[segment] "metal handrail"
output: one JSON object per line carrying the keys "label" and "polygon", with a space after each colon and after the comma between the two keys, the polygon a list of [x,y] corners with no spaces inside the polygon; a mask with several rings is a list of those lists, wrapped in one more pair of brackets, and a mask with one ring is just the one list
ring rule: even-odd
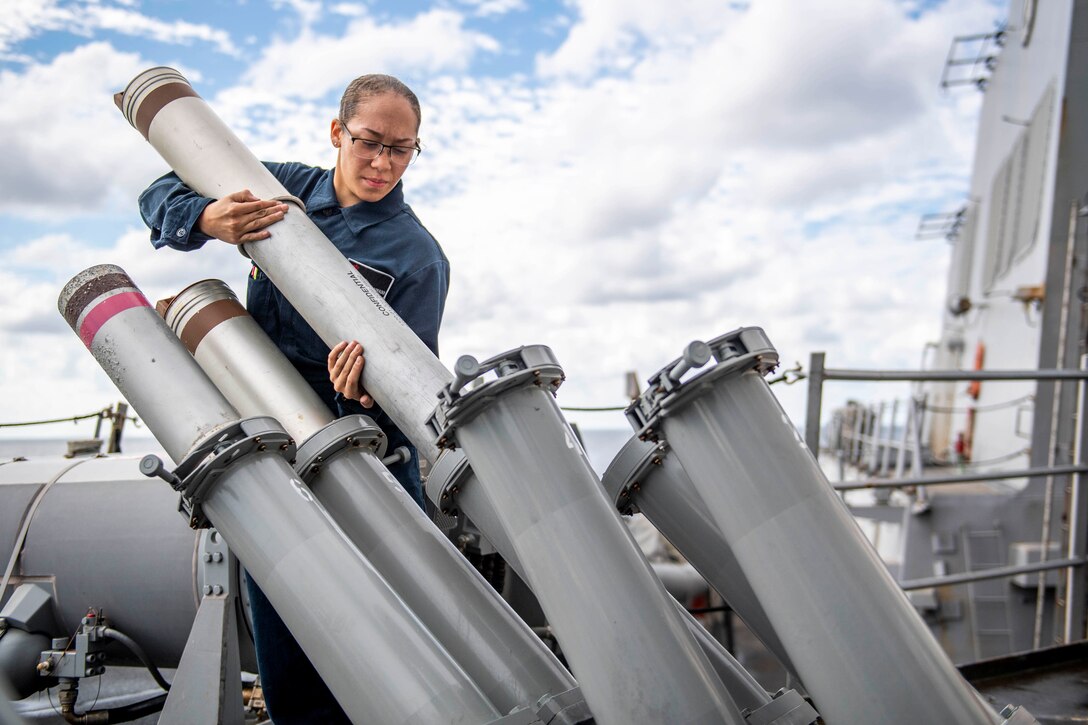
{"label": "metal handrail", "polygon": [[[921,494],[928,486],[1004,479],[1045,477],[1049,482],[1054,476],[1073,475],[1073,493],[1069,508],[1069,558],[1024,565],[999,567],[984,570],[899,582],[904,591],[961,584],[1040,572],[1039,590],[1044,586],[1041,572],[1082,567],[1088,562],[1085,552],[1085,519],[1088,515],[1088,496],[1083,494],[1084,476],[1088,471],[1082,459],[1075,465],[1039,466],[1013,471],[923,477],[867,480],[831,485],[838,492],[862,489],[894,489],[914,486]],[[825,367],[825,353],[817,352],[810,355],[809,390],[805,424],[805,442],[815,457],[819,455],[823,385],[825,380],[860,381],[1063,381],[1088,381],[1088,370],[1078,369],[1011,370],[956,370],[926,371],[829,369]],[[1082,637],[1084,632],[1085,590],[1082,577],[1070,577],[1064,617],[1065,637]],[[1088,450],[1088,425],[1082,425],[1078,451]],[[874,432],[866,437],[874,447],[881,444],[878,434]],[[1088,409],[1088,385],[1081,385],[1085,408]],[[885,446],[894,446],[894,441],[884,441]]]}
{"label": "metal handrail", "polygon": [[996,567],[988,569],[957,574],[925,578],[900,582],[901,589],[907,591],[1002,578],[1028,573],[1042,572],[1054,569],[1063,569],[1083,566],[1088,562],[1087,558],[1054,560],[1036,564],[1031,564],[1003,567]]}
{"label": "metal handrail", "polygon": [[811,354],[808,377],[809,387],[808,404],[806,414],[805,441],[813,455],[818,456],[823,383],[828,380],[851,381],[914,381],[918,382],[935,381],[953,382],[958,381],[1083,380],[1088,379],[1088,370],[1062,369],[1018,370],[953,370],[931,371],[905,370],[868,370],[825,368],[826,355],[822,352],[815,352]]}
{"label": "metal handrail", "polygon": [[845,491],[884,488],[902,488],[914,486],[946,485],[979,481],[1002,480],[1049,475],[1053,476],[1080,473],[1088,473],[1088,466],[1078,465],[1062,465],[1049,467],[1037,467],[1011,471],[990,472],[973,474],[960,474],[948,476],[933,476],[899,479],[871,479],[846,483],[832,483],[833,488],[837,491]]}
{"label": "metal handrail", "polygon": [[873,381],[985,381],[1048,380],[1075,380],[1088,379],[1088,370],[1056,369],[1026,370],[949,370],[935,371],[839,369],[823,368],[823,380]]}

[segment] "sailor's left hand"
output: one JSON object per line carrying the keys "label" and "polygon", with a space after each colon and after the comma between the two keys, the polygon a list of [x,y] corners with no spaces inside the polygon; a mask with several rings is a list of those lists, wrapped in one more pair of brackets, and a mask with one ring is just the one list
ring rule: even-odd
{"label": "sailor's left hand", "polygon": [[331,349],[327,361],[330,380],[333,384],[335,390],[346,398],[358,401],[365,408],[371,408],[374,403],[373,399],[362,387],[361,378],[365,362],[362,345],[356,341],[348,342],[343,340]]}

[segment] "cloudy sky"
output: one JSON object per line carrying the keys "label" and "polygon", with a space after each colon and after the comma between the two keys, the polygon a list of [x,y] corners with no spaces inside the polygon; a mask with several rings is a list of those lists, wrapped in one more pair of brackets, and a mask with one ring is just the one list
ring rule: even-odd
{"label": "cloudy sky", "polygon": [[[453,280],[440,343],[448,367],[463,352],[485,357],[521,344],[550,344],[568,374],[559,402],[573,407],[623,404],[625,371],[636,370],[643,380],[696,339],[707,339],[741,325],[762,325],[789,366],[822,349],[833,367],[918,367],[925,342],[937,338],[949,251],[946,241],[913,239],[920,214],[957,209],[966,195],[980,93],[972,89],[943,93],[937,85],[952,36],[991,30],[1006,12],[1002,0],[669,0],[472,0],[404,1],[251,0],[186,3],[169,0],[4,0],[0,28],[0,423],[74,415],[110,405],[119,395],[55,310],[58,291],[72,275],[96,263],[122,265],[153,300],[201,278],[222,277],[242,295],[247,266],[232,248],[214,242],[195,254],[153,250],[136,208],[139,190],[167,169],[114,107],[111,96],[147,66],[174,65],[261,158],[329,165],[335,159],[326,133],[344,84],[363,72],[392,72],[413,87],[422,100],[424,154],[404,177],[407,199],[452,260]],[[803,419],[805,384],[774,388],[794,421]],[[583,413],[570,418],[588,427],[626,428],[620,413]],[[70,436],[72,426],[0,430],[0,437]],[[852,391],[838,384],[825,392],[831,404]]]}

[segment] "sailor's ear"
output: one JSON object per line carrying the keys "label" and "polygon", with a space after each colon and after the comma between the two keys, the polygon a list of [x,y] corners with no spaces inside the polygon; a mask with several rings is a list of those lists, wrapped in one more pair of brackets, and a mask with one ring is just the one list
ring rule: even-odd
{"label": "sailor's ear", "polygon": [[339,148],[341,144],[341,135],[342,127],[338,119],[332,119],[330,127],[330,140],[333,147]]}

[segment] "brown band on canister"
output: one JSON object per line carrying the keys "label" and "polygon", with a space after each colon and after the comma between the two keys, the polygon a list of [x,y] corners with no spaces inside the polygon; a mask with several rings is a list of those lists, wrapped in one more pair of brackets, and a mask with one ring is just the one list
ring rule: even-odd
{"label": "brown band on canister", "polygon": [[249,314],[236,299],[221,299],[213,302],[204,307],[191,318],[179,333],[179,337],[190,353],[195,354],[197,348],[207,333],[221,323],[233,318]]}
{"label": "brown band on canister", "polygon": [[109,273],[91,279],[72,293],[65,305],[63,316],[70,326],[75,330],[80,315],[90,302],[103,294],[119,288],[136,288],[135,284],[127,274],[121,273]]}
{"label": "brown band on canister", "polygon": [[185,97],[200,97],[188,83],[177,82],[166,84],[158,87],[149,93],[140,104],[135,116],[134,125],[146,140],[148,136],[150,124],[161,109],[174,100]]}
{"label": "brown band on canister", "polygon": [[176,296],[172,296],[160,300],[156,302],[155,307],[156,313],[161,317],[165,319],[168,309],[176,298]]}

